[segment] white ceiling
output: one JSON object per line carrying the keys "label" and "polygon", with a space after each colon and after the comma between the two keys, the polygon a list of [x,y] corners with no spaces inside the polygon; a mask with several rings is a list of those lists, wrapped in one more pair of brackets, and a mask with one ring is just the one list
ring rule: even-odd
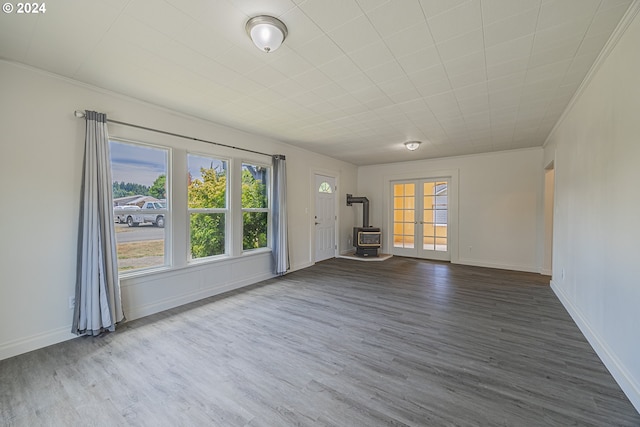
{"label": "white ceiling", "polygon": [[[541,146],[632,1],[628,0],[114,0],[100,1],[69,0],[48,3],[45,14],[33,15],[0,14],[0,58],[23,63],[211,121],[256,133],[360,165]],[[257,14],[271,14],[287,24],[290,33],[280,50],[268,55],[255,48],[245,32],[245,21]],[[407,152],[402,143],[408,140],[424,141],[416,152]],[[138,124],[135,117],[113,117]]]}

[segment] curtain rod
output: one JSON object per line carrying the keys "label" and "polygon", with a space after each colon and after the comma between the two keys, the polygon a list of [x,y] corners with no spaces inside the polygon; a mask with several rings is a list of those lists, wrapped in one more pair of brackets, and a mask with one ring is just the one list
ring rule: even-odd
{"label": "curtain rod", "polygon": [[[216,142],[188,136],[166,131],[143,126],[120,121],[109,119],[107,117],[107,122],[144,130],[167,135],[195,141],[202,142],[223,147],[252,153],[266,156],[273,157],[274,155],[244,148],[238,147]],[[84,118],[86,113],[77,109],[73,114],[78,118]],[[274,156],[280,156],[284,159],[284,156],[278,155]]]}

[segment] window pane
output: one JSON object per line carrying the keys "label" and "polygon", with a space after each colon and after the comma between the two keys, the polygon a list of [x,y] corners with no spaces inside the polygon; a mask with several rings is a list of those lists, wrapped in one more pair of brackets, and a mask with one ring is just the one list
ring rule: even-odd
{"label": "window pane", "polygon": [[267,193],[269,180],[267,167],[253,165],[243,163],[242,168],[242,208],[268,208],[268,202]]}
{"label": "window pane", "polygon": [[395,197],[394,200],[394,208],[397,209],[401,209],[403,208],[404,200],[403,198],[399,197]]}
{"label": "window pane", "polygon": [[269,199],[268,201],[269,187],[269,167],[242,163],[242,177],[241,182],[242,188],[243,230],[243,249],[248,250],[267,247],[268,243]]}
{"label": "window pane", "polygon": [[415,220],[415,211],[413,210],[406,210],[408,211],[404,211],[404,218],[405,222],[414,222]]}
{"label": "window pane", "polygon": [[326,181],[321,183],[319,188],[318,191],[318,192],[323,193],[333,193],[331,185],[327,182]]}
{"label": "window pane", "polygon": [[227,202],[227,162],[223,160],[195,155],[188,154],[187,158],[188,168],[188,208],[215,208],[222,209],[226,208]]}
{"label": "window pane", "polygon": [[434,207],[434,196],[426,196],[424,197],[423,208],[426,209],[433,209]]}
{"label": "window pane", "polygon": [[227,161],[211,157],[191,154],[187,154],[188,178],[188,206],[189,210],[200,209],[199,213],[190,211],[190,249],[191,259],[220,255],[225,253],[225,226],[226,212],[205,212],[201,210],[224,210],[227,206],[227,176],[228,166]]}
{"label": "window pane", "polygon": [[118,264],[120,272],[128,271],[165,265],[165,227],[168,216],[167,193],[168,150],[143,145],[110,141],[111,168],[113,181],[112,185],[114,204],[114,211]]}
{"label": "window pane", "polygon": [[414,235],[414,233],[415,227],[413,223],[404,223],[404,233],[402,234],[409,235]]}
{"label": "window pane", "polygon": [[435,190],[435,184],[432,182],[425,182],[423,185],[423,193],[425,196],[432,195],[434,194]]}
{"label": "window pane", "polygon": [[404,209],[414,209],[415,204],[414,197],[406,197],[404,200]]}
{"label": "window pane", "polygon": [[267,247],[267,236],[268,224],[267,222],[268,216],[267,212],[243,212],[243,249],[247,250]]}
{"label": "window pane", "polygon": [[413,197],[415,194],[415,184],[405,184],[405,195]]}
{"label": "window pane", "polygon": [[426,237],[432,237],[436,235],[435,225],[426,223],[423,226],[423,236]]}
{"label": "window pane", "polygon": [[190,216],[190,233],[191,255],[193,259],[225,254],[225,213],[192,213]]}
{"label": "window pane", "polygon": [[435,239],[432,237],[424,237],[423,240],[423,249],[426,250],[434,250],[434,245]]}

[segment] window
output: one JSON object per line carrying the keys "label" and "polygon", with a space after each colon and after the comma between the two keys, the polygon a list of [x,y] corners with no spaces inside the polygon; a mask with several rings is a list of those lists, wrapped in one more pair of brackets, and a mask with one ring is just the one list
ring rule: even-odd
{"label": "window", "polygon": [[320,184],[318,191],[318,192],[323,193],[332,193],[333,191],[331,186],[328,182],[324,181]]}
{"label": "window", "polygon": [[228,190],[227,178],[228,166],[227,161],[211,157],[187,154],[188,174],[188,206],[190,225],[190,257],[194,259],[225,254],[226,219],[228,212],[228,202],[227,198]]}
{"label": "window", "polygon": [[242,163],[242,192],[241,197],[242,203],[243,225],[243,250],[249,250],[267,247],[268,237],[269,211],[269,168],[264,166]]}
{"label": "window", "polygon": [[[112,138],[110,147],[117,253],[120,274],[147,270],[171,265],[182,266],[191,262],[199,263],[239,254],[243,252],[270,248],[271,218],[271,169],[269,164],[234,161],[220,157],[212,152],[189,152],[183,149],[173,151],[170,146],[166,147]],[[187,166],[186,171],[178,177],[170,176],[171,164]],[[239,180],[236,191],[232,190],[230,179],[237,176]],[[180,201],[176,211],[175,200]],[[181,224],[174,223],[177,217]]]}
{"label": "window", "polygon": [[170,151],[161,148],[112,140],[110,144],[113,198],[118,264],[120,272],[163,266],[167,265],[166,252],[165,227],[170,211],[167,202],[168,159]]}

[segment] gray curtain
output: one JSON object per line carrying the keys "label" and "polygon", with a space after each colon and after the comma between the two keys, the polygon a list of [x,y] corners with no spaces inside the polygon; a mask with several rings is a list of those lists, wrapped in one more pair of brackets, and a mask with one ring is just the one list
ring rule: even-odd
{"label": "gray curtain", "polygon": [[278,275],[285,275],[289,268],[288,238],[287,231],[287,215],[286,192],[286,167],[284,155],[273,155],[273,203],[272,216],[273,222],[272,226],[273,234],[273,254],[275,265],[275,273]]}
{"label": "gray curtain", "polygon": [[105,331],[114,331],[116,324],[124,319],[121,302],[116,251],[116,245],[113,212],[112,189],[107,121],[106,115],[92,111],[85,111],[86,124],[85,147],[78,241],[77,268],[74,319],[73,317],[72,333],[97,335]]}

